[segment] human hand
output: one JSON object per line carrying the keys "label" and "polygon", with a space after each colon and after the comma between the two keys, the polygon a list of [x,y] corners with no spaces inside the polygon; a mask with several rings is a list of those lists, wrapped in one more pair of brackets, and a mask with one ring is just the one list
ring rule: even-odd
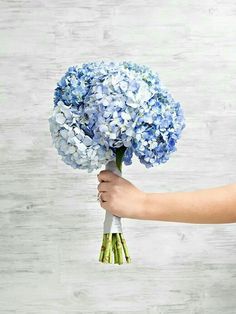
{"label": "human hand", "polygon": [[114,215],[120,217],[138,219],[145,219],[146,212],[145,211],[146,193],[140,190],[127,180],[108,170],[102,170],[98,175],[98,179],[100,183],[98,185],[97,190],[101,193],[100,202],[101,207],[110,212]]}

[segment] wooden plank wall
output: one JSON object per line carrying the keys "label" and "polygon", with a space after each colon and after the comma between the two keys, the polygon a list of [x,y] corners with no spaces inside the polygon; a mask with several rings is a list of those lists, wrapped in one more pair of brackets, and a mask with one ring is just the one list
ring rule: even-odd
{"label": "wooden plank wall", "polygon": [[61,161],[52,145],[48,127],[48,120],[53,104],[53,93],[56,83],[69,66],[95,60],[130,60],[152,67],[175,98],[183,104],[187,125],[177,151],[166,164],[148,170],[135,159],[131,166],[124,168],[123,175],[141,189],[151,192],[160,191],[188,191],[236,182],[236,68],[235,63],[236,41],[236,2],[232,0],[179,1],[167,0],[86,0],[57,1],[35,0],[0,0],[0,198],[0,313],[34,314],[135,313],[231,314],[236,313],[236,233],[235,224],[211,225],[193,225],[152,221],[123,220],[123,227],[132,258],[132,264],[120,266],[100,264],[98,258],[102,235],[102,226],[105,212],[96,200],[97,172],[75,171]]}

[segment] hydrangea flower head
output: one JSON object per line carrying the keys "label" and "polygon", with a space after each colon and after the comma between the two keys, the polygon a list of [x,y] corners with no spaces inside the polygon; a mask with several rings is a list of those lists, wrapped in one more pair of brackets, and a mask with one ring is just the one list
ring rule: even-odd
{"label": "hydrangea flower head", "polygon": [[180,104],[174,100],[165,88],[161,84],[157,74],[147,67],[130,62],[102,62],[85,63],[81,67],[75,66],[70,67],[58,83],[54,95],[54,107],[52,115],[49,120],[53,142],[64,162],[70,165],[74,168],[85,169],[89,172],[99,168],[111,160],[115,160],[118,149],[124,149],[123,161],[126,165],[130,165],[134,154],[139,158],[140,162],[148,168],[167,161],[170,154],[176,150],[176,144],[185,125],[183,111]]}

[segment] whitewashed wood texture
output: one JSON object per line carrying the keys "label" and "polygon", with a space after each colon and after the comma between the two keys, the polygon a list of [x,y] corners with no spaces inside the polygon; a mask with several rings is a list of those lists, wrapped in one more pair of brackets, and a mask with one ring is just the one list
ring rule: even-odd
{"label": "whitewashed wood texture", "polygon": [[120,266],[100,264],[98,258],[102,236],[102,226],[105,212],[96,201],[97,178],[95,173],[74,170],[63,163],[52,146],[47,122],[53,106],[53,93],[56,83],[69,66],[95,60],[128,60],[148,65],[158,72],[162,81],[176,99],[183,104],[187,125],[178,146],[178,150],[166,164],[148,170],[135,159],[132,166],[124,168],[123,176],[142,189],[150,192],[159,191],[185,191],[216,186],[236,182],[236,69],[235,64],[236,42],[236,2],[232,0],[179,1],[163,0],[96,0],[78,1],[0,0],[0,156],[1,171],[0,182],[0,314],[41,314],[97,313],[101,314],[136,313],[231,314],[236,313],[236,224],[212,225],[196,225],[134,220],[123,220],[123,227],[132,259],[132,264]]}

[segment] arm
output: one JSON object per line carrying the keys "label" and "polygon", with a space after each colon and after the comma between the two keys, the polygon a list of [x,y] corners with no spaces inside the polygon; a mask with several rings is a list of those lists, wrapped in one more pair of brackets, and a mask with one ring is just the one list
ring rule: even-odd
{"label": "arm", "polygon": [[231,223],[236,222],[236,184],[227,185],[215,188],[198,190],[190,192],[177,192],[155,193],[146,193],[140,190],[128,181],[107,170],[102,170],[98,176],[99,183],[97,191],[102,192],[102,199],[100,203],[103,208],[110,211],[113,214],[122,217],[137,219],[167,221],[193,223]]}
{"label": "arm", "polygon": [[215,188],[198,190],[191,192],[180,192],[158,193],[147,193],[146,212],[147,219],[156,220],[170,221],[192,223],[229,223],[236,222],[236,184],[233,184]]}

